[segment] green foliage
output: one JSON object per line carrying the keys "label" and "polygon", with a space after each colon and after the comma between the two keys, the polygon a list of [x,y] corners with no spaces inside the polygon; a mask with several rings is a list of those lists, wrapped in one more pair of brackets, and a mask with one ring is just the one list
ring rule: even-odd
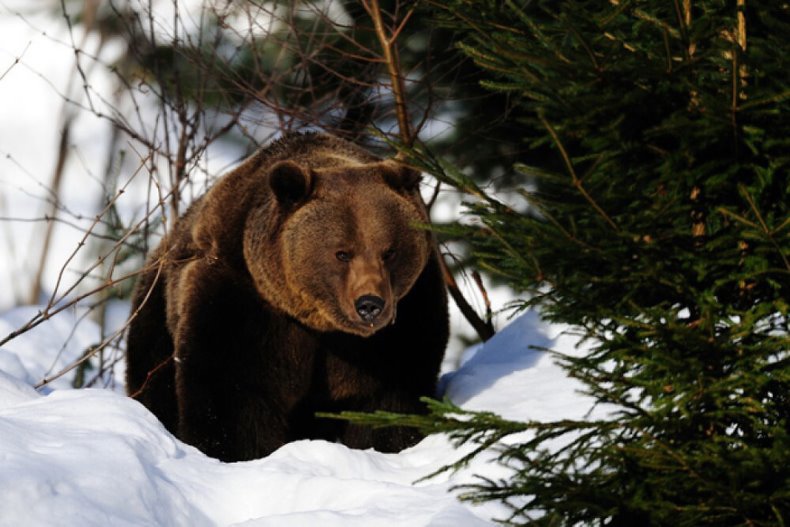
{"label": "green foliage", "polygon": [[[788,299],[790,295],[790,76],[790,6],[785,2],[750,0],[739,8],[735,2],[707,1],[676,2],[618,1],[457,1],[437,3],[434,14],[459,36],[459,48],[489,75],[485,87],[508,94],[520,110],[519,135],[529,150],[515,170],[532,180],[537,190],[519,190],[530,205],[518,211],[487,195],[467,177],[424,152],[413,152],[415,162],[470,194],[469,213],[480,220],[476,226],[453,229],[470,241],[479,264],[523,293],[520,307],[539,306],[546,319],[576,325],[594,346],[588,355],[560,359],[569,375],[582,381],[586,391],[613,412],[600,423],[524,423],[536,439],[505,448],[501,459],[515,468],[512,480],[484,481],[465,490],[465,499],[502,500],[515,506],[511,522],[544,525],[784,525],[790,517],[790,483]],[[461,440],[486,445],[504,425],[478,415],[456,423],[433,410],[443,424],[420,425],[428,432],[451,424],[465,430],[485,426]],[[546,441],[561,437],[564,449],[550,448]]]}

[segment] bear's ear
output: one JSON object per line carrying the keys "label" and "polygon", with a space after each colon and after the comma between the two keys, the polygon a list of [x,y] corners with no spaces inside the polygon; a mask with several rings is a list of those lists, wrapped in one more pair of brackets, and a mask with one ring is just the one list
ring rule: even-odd
{"label": "bear's ear", "polygon": [[308,198],[312,191],[313,183],[313,178],[310,170],[294,162],[285,160],[278,162],[270,169],[269,178],[269,184],[276,198],[280,204],[286,207],[291,207],[304,201]]}
{"label": "bear's ear", "polygon": [[422,178],[421,173],[417,170],[408,166],[392,160],[382,161],[382,171],[384,179],[390,187],[398,191],[404,191],[409,192],[417,189]]}

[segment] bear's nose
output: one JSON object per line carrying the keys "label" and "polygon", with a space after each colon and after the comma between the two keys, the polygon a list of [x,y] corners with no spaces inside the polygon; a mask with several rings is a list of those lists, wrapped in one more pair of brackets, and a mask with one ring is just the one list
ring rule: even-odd
{"label": "bear's nose", "polygon": [[380,297],[372,295],[364,295],[357,299],[355,303],[355,307],[358,314],[364,321],[369,323],[376,319],[381,313],[385,305],[384,299]]}

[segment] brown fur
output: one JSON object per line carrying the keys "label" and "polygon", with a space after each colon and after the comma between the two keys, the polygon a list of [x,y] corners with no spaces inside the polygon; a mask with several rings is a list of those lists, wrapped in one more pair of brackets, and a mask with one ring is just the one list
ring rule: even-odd
{"label": "brown fur", "polygon": [[[337,439],[352,447],[396,451],[415,442],[419,435],[408,429],[373,430],[315,417],[314,412],[352,410],[423,411],[418,397],[434,394],[436,379],[448,334],[446,296],[431,235],[417,226],[428,221],[418,193],[419,174],[393,161],[383,161],[349,143],[323,134],[290,136],[257,153],[227,175],[190,208],[152,255],[135,292],[128,342],[127,390],[156,414],[171,431],[208,454],[229,461],[262,457],[288,441],[305,438]],[[361,319],[356,302],[368,294],[380,298],[384,304],[377,319]]]}

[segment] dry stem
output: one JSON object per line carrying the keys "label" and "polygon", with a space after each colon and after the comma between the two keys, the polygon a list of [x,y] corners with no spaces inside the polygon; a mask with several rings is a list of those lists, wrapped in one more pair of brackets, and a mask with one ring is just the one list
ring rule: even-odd
{"label": "dry stem", "polygon": [[[399,36],[413,12],[413,8],[406,14],[398,26],[388,36],[383,22],[382,15],[378,0],[363,0],[363,6],[373,20],[377,38],[380,44],[390,79],[392,92],[394,97],[400,140],[405,146],[410,147],[414,144],[416,137],[412,129],[406,103],[404,79],[402,73],[396,43]],[[483,341],[488,340],[495,333],[491,321],[484,321],[477,313],[462,294],[454,277],[448,266],[444,256],[439,252],[438,259],[443,277],[449,293],[461,312]],[[402,150],[396,157],[402,157]]]}

